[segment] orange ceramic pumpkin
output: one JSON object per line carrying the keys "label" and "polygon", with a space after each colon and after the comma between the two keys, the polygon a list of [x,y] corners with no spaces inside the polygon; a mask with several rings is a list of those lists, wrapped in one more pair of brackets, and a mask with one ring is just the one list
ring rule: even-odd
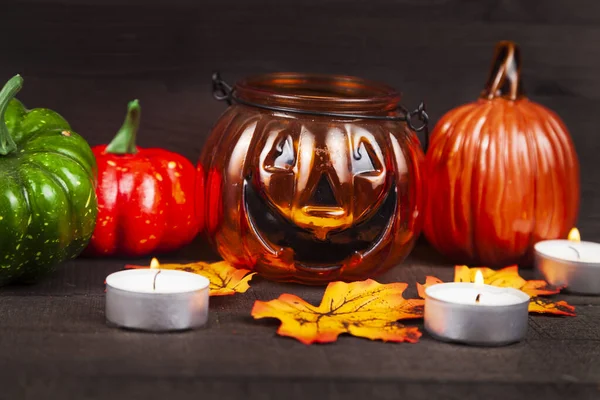
{"label": "orange ceramic pumpkin", "polygon": [[515,263],[528,264],[531,260],[532,245],[538,241],[565,237],[576,221],[579,207],[579,166],[575,149],[564,123],[554,112],[526,98],[523,94],[520,76],[520,55],[518,47],[513,42],[500,42],[496,49],[496,55],[486,88],[477,101],[461,106],[446,113],[435,126],[426,158],[426,172],[428,191],[426,202],[424,232],[429,242],[442,253],[459,263],[499,266]]}

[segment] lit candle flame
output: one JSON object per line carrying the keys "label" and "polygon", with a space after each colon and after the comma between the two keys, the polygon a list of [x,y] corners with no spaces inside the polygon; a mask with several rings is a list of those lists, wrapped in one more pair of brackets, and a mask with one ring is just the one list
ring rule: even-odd
{"label": "lit candle flame", "polygon": [[159,260],[158,262],[157,258],[152,258],[151,262],[150,263],[150,269],[158,269],[160,265]]}
{"label": "lit candle flame", "polygon": [[575,227],[571,229],[568,235],[568,239],[569,241],[580,242],[581,240],[579,230]]}
{"label": "lit candle flame", "polygon": [[478,269],[475,275],[474,283],[478,285],[483,285],[484,283],[484,278],[482,272],[479,270]]}

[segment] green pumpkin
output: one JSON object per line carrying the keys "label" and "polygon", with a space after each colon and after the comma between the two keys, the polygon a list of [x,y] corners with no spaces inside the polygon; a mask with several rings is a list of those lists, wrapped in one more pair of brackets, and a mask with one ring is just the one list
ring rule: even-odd
{"label": "green pumpkin", "polygon": [[68,259],[76,257],[86,246],[94,230],[97,211],[95,191],[96,165],[93,154],[87,142],[72,130],[67,122],[57,113],[48,109],[36,109],[28,110],[14,97],[21,87],[24,80],[18,75],[8,81],[0,93],[0,286],[13,281],[34,281],[52,271],[56,265]]}

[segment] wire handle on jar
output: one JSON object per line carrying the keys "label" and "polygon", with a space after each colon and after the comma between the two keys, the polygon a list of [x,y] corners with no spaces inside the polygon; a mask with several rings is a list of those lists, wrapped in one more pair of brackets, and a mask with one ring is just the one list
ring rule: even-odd
{"label": "wire handle on jar", "polygon": [[[428,149],[429,140],[428,123],[429,117],[426,111],[424,102],[420,103],[416,110],[410,111],[400,104],[397,105],[397,109],[401,111],[401,114],[389,116],[359,115],[344,113],[337,113],[321,111],[305,110],[287,107],[265,105],[243,100],[236,96],[234,88],[222,79],[219,72],[214,72],[212,76],[212,93],[214,98],[219,101],[225,101],[229,106],[234,102],[245,105],[275,111],[285,112],[309,115],[327,116],[341,118],[378,120],[400,122],[405,122],[409,128],[415,132],[424,132],[425,139],[423,145],[424,152]],[[421,122],[421,126],[415,126],[412,121],[415,117]]]}

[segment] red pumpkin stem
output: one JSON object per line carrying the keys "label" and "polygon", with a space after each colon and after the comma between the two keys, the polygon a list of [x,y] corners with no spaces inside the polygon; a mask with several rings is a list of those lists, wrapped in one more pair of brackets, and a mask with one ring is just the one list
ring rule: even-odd
{"label": "red pumpkin stem", "polygon": [[519,46],[515,43],[511,41],[501,41],[496,45],[495,54],[486,86],[484,90],[481,94],[481,97],[490,100],[499,97],[511,100],[516,100],[524,96],[520,75],[521,65],[521,59]]}
{"label": "red pumpkin stem", "polygon": [[139,125],[141,111],[142,110],[137,99],[128,103],[128,111],[124,122],[117,134],[106,148],[106,153],[121,154],[134,154],[137,152],[136,145],[136,136]]}

